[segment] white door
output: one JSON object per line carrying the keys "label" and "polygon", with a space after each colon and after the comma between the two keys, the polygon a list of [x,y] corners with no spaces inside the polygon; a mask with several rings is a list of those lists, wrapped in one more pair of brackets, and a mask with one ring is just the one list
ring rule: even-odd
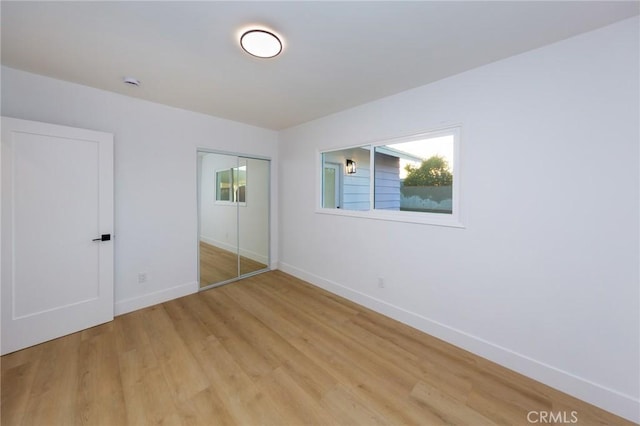
{"label": "white door", "polygon": [[5,354],[112,320],[114,308],[113,279],[113,134],[2,117],[1,142],[1,168],[2,184],[1,211],[1,328],[0,353]]}
{"label": "white door", "polygon": [[341,168],[339,164],[331,163],[324,163],[323,188],[323,208],[340,208],[340,184]]}

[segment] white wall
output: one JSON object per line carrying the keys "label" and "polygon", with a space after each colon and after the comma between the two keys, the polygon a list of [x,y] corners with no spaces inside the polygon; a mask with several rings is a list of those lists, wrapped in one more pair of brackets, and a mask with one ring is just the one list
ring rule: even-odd
{"label": "white wall", "polygon": [[[197,263],[196,148],[200,147],[270,157],[277,168],[277,132],[157,104],[3,67],[2,72],[1,114],[6,116],[110,132],[115,135],[115,289],[116,313],[126,312],[186,294],[197,290]],[[273,204],[272,235],[277,236],[277,204]],[[149,282],[142,284],[137,282],[137,272],[147,272]],[[272,259],[277,259],[277,237],[271,240]],[[277,200],[277,185],[273,177],[272,198]]]}
{"label": "white wall", "polygon": [[[639,277],[639,22],[636,18],[281,132],[280,161],[288,166],[280,169],[280,257],[282,269],[620,415],[639,421],[640,334]],[[386,138],[418,133],[455,123],[462,123],[460,173],[463,229],[365,219],[314,213],[318,150],[352,146]],[[385,288],[377,288],[378,277],[385,278]]]}

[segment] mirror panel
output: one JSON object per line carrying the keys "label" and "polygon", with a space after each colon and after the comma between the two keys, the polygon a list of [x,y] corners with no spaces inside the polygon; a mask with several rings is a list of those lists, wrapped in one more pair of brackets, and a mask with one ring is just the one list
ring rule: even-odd
{"label": "mirror panel", "polygon": [[269,200],[270,162],[266,160],[243,158],[233,155],[208,152],[198,152],[199,279],[201,288],[234,280],[241,276],[269,268]]}
{"label": "mirror panel", "polygon": [[238,160],[236,156],[213,153],[203,153],[198,153],[199,169],[199,247],[200,287],[230,280],[238,277],[237,218],[237,204],[233,201],[236,195],[234,191],[233,172],[238,166]]}
{"label": "mirror panel", "polygon": [[269,198],[270,162],[266,160],[247,158],[240,158],[239,162],[241,171],[246,170],[246,204],[239,206],[239,234],[240,274],[243,275],[267,269],[269,262]]}

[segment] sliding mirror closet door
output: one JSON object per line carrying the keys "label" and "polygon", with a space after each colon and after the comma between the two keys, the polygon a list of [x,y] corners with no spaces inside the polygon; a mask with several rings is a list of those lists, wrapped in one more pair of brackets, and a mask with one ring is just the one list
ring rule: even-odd
{"label": "sliding mirror closet door", "polygon": [[242,276],[268,269],[269,252],[269,161],[249,158],[243,158],[233,155],[210,152],[198,152],[198,203],[199,225],[199,276],[200,288],[232,281]]}
{"label": "sliding mirror closet door", "polygon": [[199,249],[200,287],[231,280],[238,277],[238,256],[237,239],[238,207],[233,197],[234,195],[232,176],[238,165],[238,160],[236,156],[213,153],[198,152],[199,172]]}
{"label": "sliding mirror closet door", "polygon": [[245,275],[267,269],[269,262],[269,193],[270,161],[251,158],[240,158],[240,173],[246,173],[247,186],[244,195],[246,203],[239,207],[239,234],[240,274]]}

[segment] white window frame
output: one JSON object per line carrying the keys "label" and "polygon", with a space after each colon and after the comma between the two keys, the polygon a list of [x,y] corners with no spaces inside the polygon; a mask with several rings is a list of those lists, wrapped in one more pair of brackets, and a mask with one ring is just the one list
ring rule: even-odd
{"label": "white window frame", "polygon": [[[356,145],[335,147],[316,150],[316,213],[340,216],[431,225],[449,227],[464,228],[461,218],[461,184],[462,176],[460,162],[461,136],[462,126],[458,124],[406,136],[363,143]],[[452,172],[453,176],[452,193],[452,214],[442,213],[376,210],[374,206],[375,179],[371,177],[370,182],[369,201],[370,209],[366,211],[361,211],[327,208],[322,207],[322,165],[323,153],[352,148],[370,146],[370,155],[371,175],[375,177],[375,147],[400,143],[423,139],[429,139],[447,135],[452,135],[454,139]]]}

